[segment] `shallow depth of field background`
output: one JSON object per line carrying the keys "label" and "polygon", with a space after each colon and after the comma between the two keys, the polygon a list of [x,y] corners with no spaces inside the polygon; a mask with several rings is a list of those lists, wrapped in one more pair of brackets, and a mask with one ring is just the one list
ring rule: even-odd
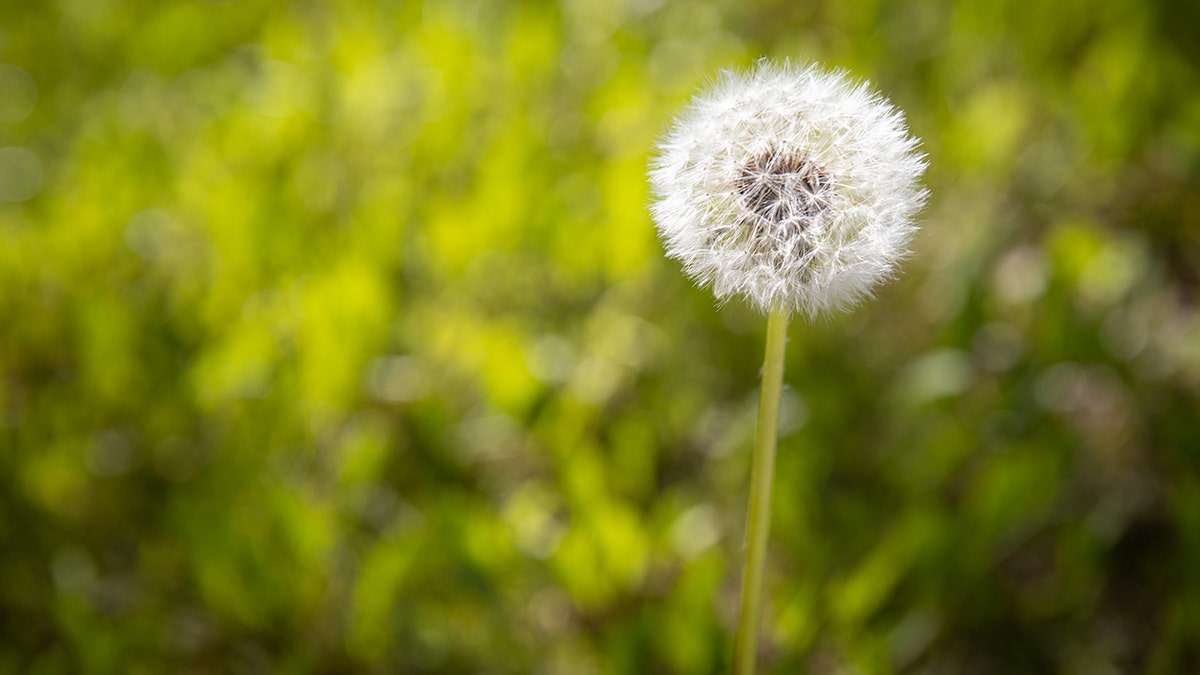
{"label": "shallow depth of field background", "polygon": [[0,673],[720,673],[729,662],[763,321],[735,302],[720,308],[663,256],[647,213],[645,169],[653,141],[692,92],[726,65],[746,66],[762,55],[818,60],[870,79],[904,109],[929,158],[930,203],[903,278],[854,313],[791,327],[765,614],[763,670],[778,673],[1186,673],[1200,669],[1200,20],[1192,3],[1131,1],[1026,3],[565,0],[560,3],[456,0],[388,3],[5,1],[0,17]]}

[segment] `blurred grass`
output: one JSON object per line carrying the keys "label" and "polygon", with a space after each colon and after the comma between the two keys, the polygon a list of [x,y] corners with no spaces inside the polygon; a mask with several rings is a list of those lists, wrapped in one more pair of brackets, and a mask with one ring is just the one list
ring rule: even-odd
{"label": "blurred grass", "polygon": [[720,672],[727,667],[763,322],[737,304],[718,309],[662,256],[646,211],[646,155],[671,114],[717,69],[768,56],[816,59],[871,79],[905,111],[930,156],[931,203],[905,277],[856,313],[792,328],[769,567],[764,666],[771,673],[1180,673],[1200,670],[1200,274],[1200,80],[1196,8],[1181,2],[948,3],[622,2],[230,3],[9,0],[0,23],[0,472],[0,673],[215,672]]}

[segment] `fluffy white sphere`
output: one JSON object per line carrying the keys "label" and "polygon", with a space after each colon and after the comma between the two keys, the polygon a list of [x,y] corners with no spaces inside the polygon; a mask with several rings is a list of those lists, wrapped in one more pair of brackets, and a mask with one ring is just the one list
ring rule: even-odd
{"label": "fluffy white sphere", "polygon": [[715,84],[696,96],[660,142],[649,176],[656,199],[651,212],[669,256],[681,261],[687,273],[722,299],[739,294],[764,313],[776,309],[813,316],[825,310],[846,308],[870,295],[875,285],[892,276],[916,228],[913,218],[928,194],[918,183],[927,163],[909,133],[902,113],[865,83],[853,82],[844,73],[761,61],[747,73],[725,71]]}

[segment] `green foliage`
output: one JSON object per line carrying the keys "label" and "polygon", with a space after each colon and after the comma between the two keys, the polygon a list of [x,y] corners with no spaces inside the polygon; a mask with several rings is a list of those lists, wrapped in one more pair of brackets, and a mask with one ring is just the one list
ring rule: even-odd
{"label": "green foliage", "polygon": [[715,69],[767,56],[817,59],[871,79],[905,111],[929,155],[932,200],[905,276],[855,313],[792,328],[767,583],[763,669],[783,673],[1175,673],[1200,671],[1200,274],[1200,63],[1192,4],[1125,0],[1101,3],[621,2],[232,3],[8,0],[0,32],[0,641],[0,673],[290,672],[717,673],[728,667],[763,322],[738,305],[718,308],[662,256],[646,211],[646,153],[670,116]]}

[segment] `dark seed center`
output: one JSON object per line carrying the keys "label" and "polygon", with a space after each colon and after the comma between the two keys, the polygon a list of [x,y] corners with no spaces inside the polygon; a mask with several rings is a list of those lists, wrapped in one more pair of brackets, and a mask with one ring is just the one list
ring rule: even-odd
{"label": "dark seed center", "polygon": [[762,221],[760,225],[776,226],[787,225],[800,231],[806,230],[813,218],[828,207],[833,188],[833,181],[829,174],[807,157],[796,153],[771,151],[755,157],[744,166],[737,183],[737,190],[744,200],[745,206]]}

